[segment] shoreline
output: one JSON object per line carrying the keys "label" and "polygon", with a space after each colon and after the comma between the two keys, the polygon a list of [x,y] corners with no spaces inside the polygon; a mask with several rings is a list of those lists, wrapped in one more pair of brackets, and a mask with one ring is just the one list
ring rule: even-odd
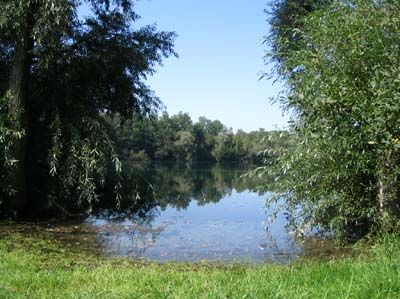
{"label": "shoreline", "polygon": [[136,261],[125,258],[105,258],[67,248],[56,241],[47,240],[34,235],[28,236],[16,233],[7,236],[3,234],[0,240],[0,298],[7,298],[301,298],[399,298],[400,291],[400,238],[390,237],[372,246],[361,245],[358,256],[332,259],[328,261],[301,260],[288,265],[261,264],[263,265],[225,264],[208,262],[192,263],[162,263]]}

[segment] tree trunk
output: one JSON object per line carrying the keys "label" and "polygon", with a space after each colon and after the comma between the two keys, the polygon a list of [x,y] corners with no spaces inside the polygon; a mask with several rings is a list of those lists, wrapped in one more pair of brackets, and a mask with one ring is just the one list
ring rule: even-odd
{"label": "tree trunk", "polygon": [[14,157],[18,162],[11,176],[11,180],[15,194],[15,198],[14,205],[17,210],[21,210],[27,205],[26,190],[26,179],[25,164],[27,139],[29,134],[29,125],[28,97],[28,93],[30,74],[30,70],[32,63],[32,50],[34,45],[32,33],[34,22],[34,17],[31,6],[24,9],[25,13],[22,23],[20,34],[16,43],[10,78],[10,93],[11,97],[10,104],[10,118],[14,125],[14,129],[24,131],[24,136],[15,142],[13,149],[13,153]]}
{"label": "tree trunk", "polygon": [[394,229],[396,225],[400,215],[400,208],[398,196],[398,189],[397,175],[394,170],[393,159],[393,154],[391,150],[382,151],[382,155],[380,163],[380,168],[378,184],[378,193],[379,211],[381,223],[381,227],[383,231],[390,232]]}

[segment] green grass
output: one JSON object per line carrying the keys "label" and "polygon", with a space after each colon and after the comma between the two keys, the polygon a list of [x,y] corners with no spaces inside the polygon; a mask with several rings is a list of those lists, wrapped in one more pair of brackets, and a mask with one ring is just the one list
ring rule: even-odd
{"label": "green grass", "polygon": [[362,249],[357,257],[338,259],[330,261],[301,261],[289,266],[267,265],[256,266],[242,265],[225,265],[208,263],[188,264],[162,264],[134,262],[127,259],[108,259],[67,249],[56,243],[47,241],[39,237],[29,237],[16,233],[0,237],[0,298],[156,298],[336,298],[400,298],[400,240],[393,237],[384,238],[374,246]]}

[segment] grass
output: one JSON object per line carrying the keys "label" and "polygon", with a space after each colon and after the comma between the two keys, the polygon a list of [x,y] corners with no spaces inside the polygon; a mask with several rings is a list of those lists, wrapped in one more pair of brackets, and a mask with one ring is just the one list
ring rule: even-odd
{"label": "grass", "polygon": [[227,265],[208,263],[186,264],[171,263],[163,264],[136,262],[126,259],[108,259],[68,249],[53,241],[46,240],[39,236],[28,236],[17,233],[0,236],[0,298],[156,298],[336,298],[400,298],[400,240],[394,237],[385,237],[373,247],[363,247],[358,256],[328,261],[301,261],[289,266],[269,265],[252,266],[240,264]]}

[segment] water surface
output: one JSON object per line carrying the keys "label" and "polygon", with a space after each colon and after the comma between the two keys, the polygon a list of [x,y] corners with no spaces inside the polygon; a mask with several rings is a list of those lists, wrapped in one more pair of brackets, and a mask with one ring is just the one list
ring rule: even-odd
{"label": "water surface", "polygon": [[266,200],[271,194],[260,194],[251,190],[258,184],[242,177],[246,170],[230,167],[204,166],[185,168],[169,166],[158,166],[154,168],[152,180],[157,204],[143,217],[105,213],[88,218],[85,222],[97,230],[99,240],[106,254],[161,261],[197,261],[201,260],[238,261],[260,262],[264,261],[285,262],[296,259],[302,250],[299,244],[286,231],[286,219],[282,212],[271,224],[268,220],[271,212],[266,209]]}
{"label": "water surface", "polygon": [[197,165],[189,167],[179,167],[175,165],[154,165],[148,168],[135,171],[133,190],[137,190],[122,203],[119,211],[113,210],[114,202],[96,208],[94,215],[84,220],[62,223],[26,224],[0,227],[0,232],[15,230],[27,233],[40,232],[50,239],[54,238],[68,245],[78,249],[94,251],[106,256],[119,256],[163,262],[168,261],[196,261],[207,260],[229,262],[237,261],[254,263],[267,262],[285,263],[295,260],[300,256],[325,257],[338,253],[332,243],[316,239],[296,240],[287,230],[287,220],[283,212],[279,213],[273,222],[269,221],[274,209],[266,209],[266,201],[272,193],[256,193],[254,188],[262,183],[241,177],[246,173],[247,169],[214,165]]}

